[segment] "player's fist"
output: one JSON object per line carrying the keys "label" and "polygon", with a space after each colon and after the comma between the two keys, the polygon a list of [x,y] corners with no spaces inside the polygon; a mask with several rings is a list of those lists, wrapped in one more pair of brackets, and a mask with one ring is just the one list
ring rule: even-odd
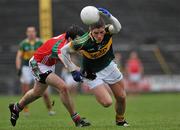
{"label": "player's fist", "polygon": [[86,79],[92,80],[96,79],[97,75],[96,77],[96,73],[95,73],[90,70],[82,70],[82,73],[83,77],[88,78]]}
{"label": "player's fist", "polygon": [[18,69],[17,71],[17,75],[20,77],[22,73],[22,69]]}
{"label": "player's fist", "polygon": [[82,82],[82,78],[83,80],[81,72],[76,70],[71,72],[73,79],[77,82]]}
{"label": "player's fist", "polygon": [[98,8],[98,9],[100,12],[101,13],[108,17],[112,16],[111,15],[111,13],[106,9],[102,8]]}

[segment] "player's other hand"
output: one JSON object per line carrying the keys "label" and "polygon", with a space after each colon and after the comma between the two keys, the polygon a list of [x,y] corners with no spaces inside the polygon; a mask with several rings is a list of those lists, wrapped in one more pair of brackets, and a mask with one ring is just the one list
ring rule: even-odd
{"label": "player's other hand", "polygon": [[90,70],[82,70],[82,73],[83,77],[88,78],[86,79],[93,80],[97,78],[95,77],[97,77],[95,72],[93,72]]}
{"label": "player's other hand", "polygon": [[22,69],[18,69],[17,71],[17,75],[20,77],[22,73]]}
{"label": "player's other hand", "polygon": [[83,78],[82,79],[82,75],[80,71],[74,70],[76,71],[72,71],[71,73],[73,78],[76,82],[82,82]]}
{"label": "player's other hand", "polygon": [[107,9],[103,8],[98,8],[99,12],[108,17],[112,16],[111,15],[111,14]]}

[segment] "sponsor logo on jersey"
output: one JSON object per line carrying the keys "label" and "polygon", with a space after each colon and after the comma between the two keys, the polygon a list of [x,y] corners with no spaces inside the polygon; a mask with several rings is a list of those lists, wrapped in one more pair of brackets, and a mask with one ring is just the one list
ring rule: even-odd
{"label": "sponsor logo on jersey", "polygon": [[[100,46],[98,47],[97,51],[93,52],[89,52],[84,50],[81,50],[81,53],[86,57],[90,59],[96,59],[101,57],[106,54],[109,50],[112,44],[112,37],[109,41],[104,47]],[[95,50],[94,47],[93,49]]]}

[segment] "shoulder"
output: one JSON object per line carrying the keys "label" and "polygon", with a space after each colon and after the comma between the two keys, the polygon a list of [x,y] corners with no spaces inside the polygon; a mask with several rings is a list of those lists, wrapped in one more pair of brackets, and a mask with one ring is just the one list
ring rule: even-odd
{"label": "shoulder", "polygon": [[89,32],[86,33],[80,37],[79,37],[72,41],[72,43],[77,44],[81,44],[87,42],[90,37],[89,34]]}
{"label": "shoulder", "polygon": [[18,44],[21,46],[22,46],[28,43],[28,41],[29,40],[25,39],[23,40]]}
{"label": "shoulder", "polygon": [[76,50],[82,48],[87,42],[90,38],[89,32],[86,33],[82,36],[78,38],[77,38],[71,42],[71,46]]}

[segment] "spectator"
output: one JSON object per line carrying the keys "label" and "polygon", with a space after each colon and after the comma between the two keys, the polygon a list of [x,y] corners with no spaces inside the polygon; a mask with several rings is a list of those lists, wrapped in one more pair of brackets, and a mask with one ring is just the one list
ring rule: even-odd
{"label": "spectator", "polygon": [[127,59],[126,68],[127,79],[129,91],[133,91],[134,92],[139,90],[140,88],[139,89],[140,82],[142,78],[143,72],[143,66],[140,59],[139,58],[137,52],[133,51],[130,54],[128,61]]}

